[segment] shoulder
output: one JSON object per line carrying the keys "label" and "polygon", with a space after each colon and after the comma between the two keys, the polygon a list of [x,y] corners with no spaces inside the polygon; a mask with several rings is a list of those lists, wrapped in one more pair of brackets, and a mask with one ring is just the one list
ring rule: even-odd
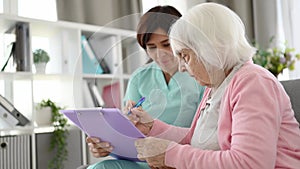
{"label": "shoulder", "polygon": [[134,80],[135,83],[139,83],[139,82],[144,80],[147,79],[147,81],[151,78],[156,78],[155,74],[157,71],[161,71],[160,67],[154,62],[150,62],[152,63],[146,64],[144,65],[135,70],[132,74],[130,78],[130,80],[131,84]]}
{"label": "shoulder", "polygon": [[153,70],[161,70],[159,66],[154,62],[153,62],[146,64],[142,66],[137,69],[132,73],[132,77],[136,76],[140,76],[146,74],[153,73]]}
{"label": "shoulder", "polygon": [[265,80],[274,81],[278,80],[269,72],[269,71],[264,68],[249,61],[250,62],[245,63],[240,69],[234,76],[233,78],[233,82],[235,81],[246,82],[246,83],[254,80],[256,81],[260,80],[267,81]]}
{"label": "shoulder", "polygon": [[233,77],[232,79],[229,83],[229,90],[237,92],[243,92],[247,93],[251,92],[260,93],[262,96],[262,93],[269,92],[272,90],[272,92],[279,93],[277,92],[282,93],[282,88],[280,83],[276,77],[267,70],[264,68],[251,62],[246,62],[238,71]]}

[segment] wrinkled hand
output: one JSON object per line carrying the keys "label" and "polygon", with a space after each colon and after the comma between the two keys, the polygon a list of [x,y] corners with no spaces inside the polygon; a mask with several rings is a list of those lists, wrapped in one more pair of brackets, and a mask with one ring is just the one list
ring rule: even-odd
{"label": "wrinkled hand", "polygon": [[135,144],[138,154],[138,158],[141,160],[146,160],[149,166],[154,167],[164,167],[165,165],[165,153],[171,141],[157,138],[151,137],[147,137],[147,138],[135,140]]}
{"label": "wrinkled hand", "polygon": [[127,116],[132,123],[144,134],[147,135],[151,129],[153,124],[153,119],[147,112],[142,109],[142,107],[132,108],[136,103],[130,100],[129,100],[126,105],[124,112],[125,113],[127,114],[130,109],[131,113],[131,114]]}
{"label": "wrinkled hand", "polygon": [[87,144],[88,142],[89,149],[93,156],[97,158],[102,157],[108,156],[113,149],[113,147],[109,144],[111,143],[106,142],[102,142],[100,139],[91,137],[87,137],[86,140]]}

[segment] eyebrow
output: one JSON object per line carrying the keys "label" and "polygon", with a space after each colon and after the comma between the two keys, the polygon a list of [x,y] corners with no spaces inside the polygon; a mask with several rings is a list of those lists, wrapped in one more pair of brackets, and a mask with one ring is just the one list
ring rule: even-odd
{"label": "eyebrow", "polygon": [[[169,42],[169,39],[166,39],[162,41],[159,43],[164,43]],[[147,43],[145,44],[151,46],[152,45],[156,45],[153,43]]]}
{"label": "eyebrow", "polygon": [[169,42],[169,39],[167,39],[162,41],[160,42],[162,43]]}

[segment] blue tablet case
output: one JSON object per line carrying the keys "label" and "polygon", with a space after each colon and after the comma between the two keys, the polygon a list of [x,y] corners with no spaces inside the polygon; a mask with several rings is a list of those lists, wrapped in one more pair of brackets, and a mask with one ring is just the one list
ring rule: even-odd
{"label": "blue tablet case", "polygon": [[60,110],[61,114],[62,113],[69,119],[78,127],[83,131],[89,136],[99,138],[104,141],[110,142],[114,149],[111,155],[119,159],[124,159],[134,161],[141,161],[137,157],[137,152],[135,147],[134,142],[137,138],[144,138],[145,136],[125,117],[119,109],[115,108],[85,108],[87,109],[65,110]]}

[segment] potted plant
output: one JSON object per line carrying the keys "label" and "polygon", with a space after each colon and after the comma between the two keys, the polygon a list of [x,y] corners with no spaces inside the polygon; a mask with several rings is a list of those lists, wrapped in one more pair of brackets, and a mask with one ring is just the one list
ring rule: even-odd
{"label": "potted plant", "polygon": [[[255,45],[258,49],[256,53],[253,58],[253,62],[256,64],[260,65],[268,70],[276,77],[281,73],[282,73],[285,68],[287,68],[291,71],[295,69],[295,64],[297,60],[300,60],[300,54],[296,54],[294,48],[288,47],[288,45],[286,41],[283,48],[276,47],[265,49],[259,48],[257,43]],[[270,38],[270,43],[273,41],[274,37]]]}
{"label": "potted plant", "polygon": [[58,111],[63,109],[65,109],[59,106],[58,106],[53,102],[49,99],[47,100],[43,100],[39,103],[39,107],[47,108],[48,107],[50,108],[52,113],[51,121],[52,125],[53,123],[54,129],[53,133],[51,137],[49,151],[56,152],[56,153],[53,159],[49,161],[48,166],[49,169],[51,169],[55,168],[60,169],[64,168],[64,161],[67,160],[68,155],[67,144],[67,137],[69,134],[67,128],[69,125],[66,118]]}
{"label": "potted plant", "polygon": [[50,59],[49,55],[45,50],[41,49],[36,49],[33,53],[33,59],[37,74],[38,73],[45,73],[46,64],[48,63]]}
{"label": "potted plant", "polygon": [[44,105],[40,104],[43,102],[39,103],[35,106],[35,118],[34,118],[37,125],[39,126],[43,125],[48,126],[52,125],[52,119],[51,121],[52,116],[51,107],[44,107]]}

